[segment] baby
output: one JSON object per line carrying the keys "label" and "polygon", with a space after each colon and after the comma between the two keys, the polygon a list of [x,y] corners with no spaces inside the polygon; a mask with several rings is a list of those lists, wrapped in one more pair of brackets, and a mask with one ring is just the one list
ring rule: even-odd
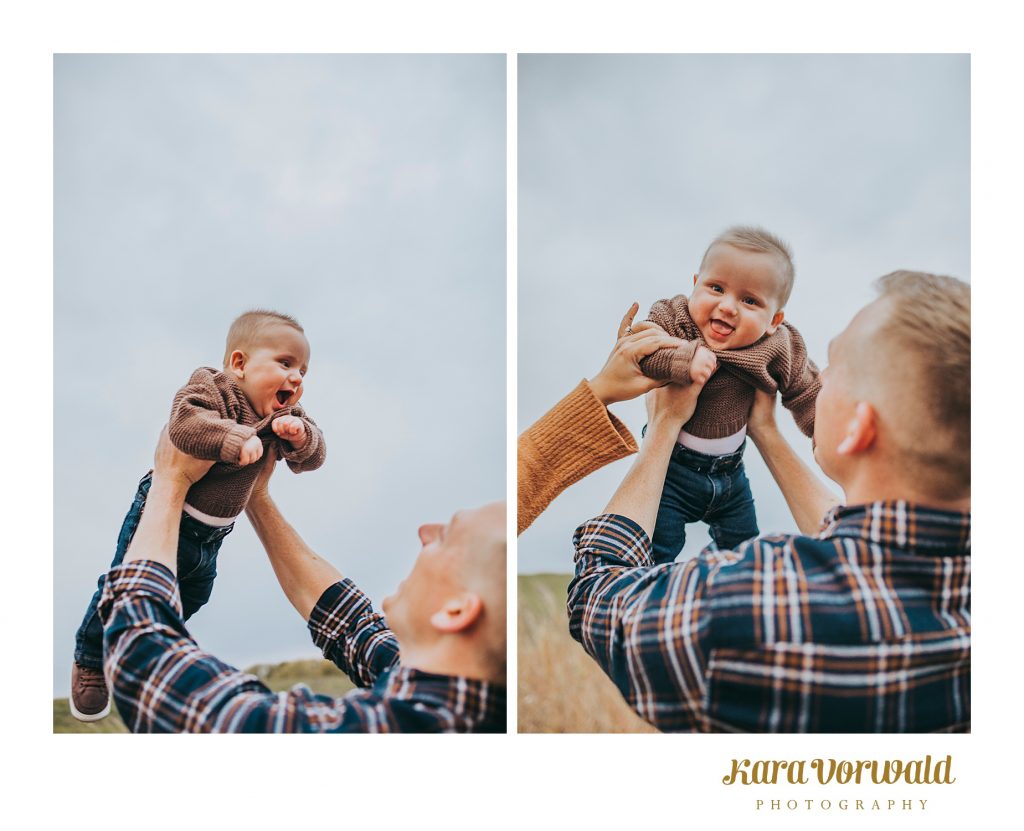
{"label": "baby", "polygon": [[754,504],[742,460],[748,418],[756,389],[781,393],[783,405],[790,409],[802,433],[813,435],[815,401],[820,387],[817,367],[809,360],[803,338],[784,318],[783,310],[793,286],[794,268],[787,244],[762,229],[736,226],[720,234],[705,251],[690,297],[682,295],[655,303],[648,319],[687,344],[676,348],[659,350],[639,363],[646,376],[683,385],[706,380],[692,418],[682,428],[669,465],[652,541],[656,563],[672,562],[684,545],[687,522],[707,521],[713,541],[719,549],[731,549],[759,534]]}
{"label": "baby", "polygon": [[[216,562],[221,543],[245,508],[260,471],[274,456],[266,452],[272,445],[295,473],[317,469],[324,463],[326,449],[322,432],[298,405],[309,358],[309,344],[299,323],[291,316],[260,309],[242,314],[232,324],[228,334],[222,372],[211,368],[198,368],[174,398],[167,432],[176,448],[195,457],[215,461],[209,472],[188,491],[180,525],[177,571],[183,614],[186,620],[208,601],[216,573]],[[96,721],[109,713],[109,697],[103,675],[103,630],[96,611],[105,580],[102,576],[77,634],[72,679],[71,712],[79,721]],[[120,564],[139,523],[151,481],[151,472],[142,478],[133,504],[122,525],[111,567]]]}

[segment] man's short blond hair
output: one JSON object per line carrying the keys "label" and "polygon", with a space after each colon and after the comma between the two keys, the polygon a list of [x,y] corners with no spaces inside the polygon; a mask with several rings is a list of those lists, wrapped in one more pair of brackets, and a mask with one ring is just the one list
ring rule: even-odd
{"label": "man's short blond hair", "polygon": [[911,393],[916,406],[905,416],[914,420],[906,434],[910,437],[901,449],[920,481],[936,498],[960,498],[970,490],[971,365],[970,285],[952,277],[902,270],[880,277],[875,284],[888,311],[877,332],[881,344],[885,344],[892,361],[908,363],[913,376]]}
{"label": "man's short blond hair", "polygon": [[304,330],[297,320],[292,316],[272,310],[262,309],[254,309],[245,312],[236,318],[230,326],[227,336],[223,364],[226,368],[229,364],[231,354],[236,350],[249,348],[256,342],[265,330],[274,325],[285,324],[304,334]]}
{"label": "man's short blond hair", "polygon": [[795,274],[791,249],[782,239],[761,227],[736,225],[726,229],[711,242],[705,251],[700,264],[699,272],[703,273],[708,255],[716,245],[727,245],[744,250],[771,254],[776,257],[780,265],[780,281],[778,298],[780,310],[784,307],[788,301],[794,284]]}

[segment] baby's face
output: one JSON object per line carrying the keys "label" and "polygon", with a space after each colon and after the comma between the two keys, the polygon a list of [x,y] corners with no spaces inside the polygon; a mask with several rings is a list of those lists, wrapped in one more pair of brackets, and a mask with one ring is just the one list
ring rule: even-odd
{"label": "baby's face", "polygon": [[298,402],[303,392],[303,378],[307,370],[310,352],[308,342],[304,335],[286,324],[276,324],[263,331],[258,341],[244,353],[244,361],[239,368],[234,360],[230,369],[234,373],[236,380],[258,414],[263,417]]}
{"label": "baby's face", "polygon": [[774,332],[783,319],[778,300],[782,281],[781,266],[772,254],[742,250],[726,244],[718,244],[708,253],[702,273],[694,276],[694,286],[688,304],[691,316],[711,350],[736,349],[753,344],[763,336]]}

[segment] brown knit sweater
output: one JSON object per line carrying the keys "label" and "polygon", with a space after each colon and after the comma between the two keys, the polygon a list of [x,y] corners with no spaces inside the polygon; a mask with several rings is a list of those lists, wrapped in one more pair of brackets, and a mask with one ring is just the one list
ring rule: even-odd
{"label": "brown knit sweater", "polygon": [[[819,373],[815,364],[809,359],[803,339],[795,328],[784,321],[775,332],[746,347],[715,352],[719,367],[701,392],[693,417],[682,428],[693,436],[711,439],[732,435],[746,425],[757,388],[770,393],[781,392],[782,402],[793,414],[797,425],[805,435],[811,436],[813,432],[816,397],[820,389]],[[641,361],[639,366],[648,377],[684,385],[690,384],[690,363],[698,345],[706,345],[698,328],[689,315],[687,296],[678,296],[654,303],[648,319],[663,328],[668,334],[688,341],[684,346],[659,350]]]}
{"label": "brown knit sweater", "polygon": [[[238,516],[244,510],[260,471],[269,461],[268,449],[272,445],[277,447],[279,457],[285,459],[294,472],[315,470],[324,463],[326,450],[323,434],[299,406],[287,407],[261,418],[233,378],[227,373],[204,367],[196,370],[174,398],[168,429],[172,443],[181,451],[197,458],[216,461],[207,474],[189,489],[185,501],[197,510],[212,516],[226,518]],[[271,421],[284,415],[293,415],[304,420],[307,436],[306,445],[298,450],[272,432]],[[265,451],[260,460],[247,466],[237,465],[242,444],[253,435],[259,435]]]}
{"label": "brown knit sweater", "polygon": [[561,492],[590,473],[611,462],[637,452],[637,445],[626,426],[605,408],[593,393],[587,381],[583,380],[574,390],[520,436],[518,442],[518,534],[522,533]]}

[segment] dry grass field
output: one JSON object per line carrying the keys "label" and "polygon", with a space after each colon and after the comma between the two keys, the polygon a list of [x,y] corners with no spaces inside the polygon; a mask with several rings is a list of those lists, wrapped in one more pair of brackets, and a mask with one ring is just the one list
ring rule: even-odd
{"label": "dry grass field", "polygon": [[626,706],[618,691],[597,665],[569,635],[565,604],[570,575],[564,574],[519,575],[518,582],[518,730],[522,733],[564,733],[657,732]]}

